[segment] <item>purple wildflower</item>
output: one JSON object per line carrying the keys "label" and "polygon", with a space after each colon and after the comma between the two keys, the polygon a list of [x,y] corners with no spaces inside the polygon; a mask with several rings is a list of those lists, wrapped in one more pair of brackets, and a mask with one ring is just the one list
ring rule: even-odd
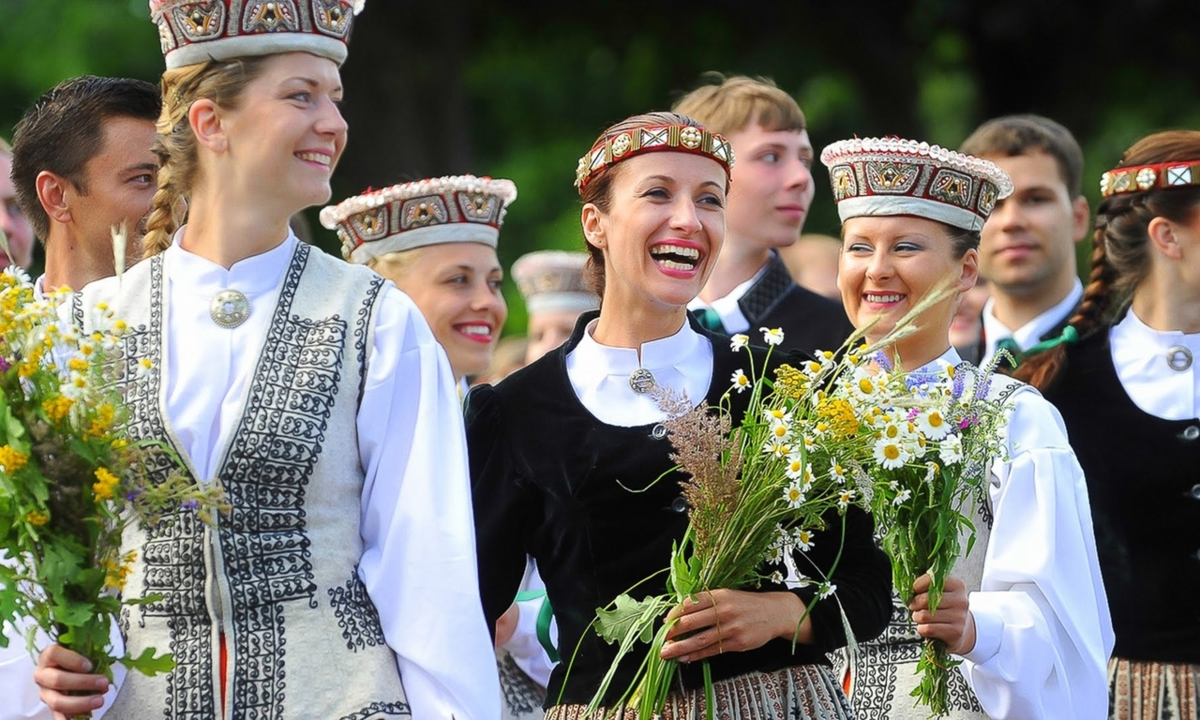
{"label": "purple wildflower", "polygon": [[11,365],[5,357],[0,356],[0,373],[6,372],[10,369]]}
{"label": "purple wildflower", "polygon": [[906,416],[906,420],[910,421],[916,418],[919,414],[919,408],[912,408]]}
{"label": "purple wildflower", "polygon": [[873,361],[885,371],[891,371],[893,368],[893,364],[884,352],[882,350],[874,352]]}
{"label": "purple wildflower", "polygon": [[199,505],[199,501],[195,499],[190,499],[185,501],[180,505],[181,509],[188,510],[192,510],[196,509]]}
{"label": "purple wildflower", "polygon": [[977,417],[973,414],[971,414],[966,416],[956,424],[960,430],[965,430],[972,426],[977,422]]}
{"label": "purple wildflower", "polygon": [[978,384],[976,389],[975,396],[975,400],[986,398],[990,391],[991,381],[992,379],[990,373],[984,382]]}
{"label": "purple wildflower", "polygon": [[952,399],[957,400],[961,397],[965,389],[965,371],[959,371],[954,374],[952,386]]}

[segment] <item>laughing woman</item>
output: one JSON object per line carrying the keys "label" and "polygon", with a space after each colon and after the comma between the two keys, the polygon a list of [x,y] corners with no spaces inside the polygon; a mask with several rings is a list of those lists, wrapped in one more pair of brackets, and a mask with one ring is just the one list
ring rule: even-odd
{"label": "laughing woman", "polygon": [[[132,437],[165,442],[176,451],[198,482],[220,479],[232,508],[208,528],[186,509],[159,525],[127,529],[123,543],[138,554],[126,587],[153,602],[132,607],[121,623],[127,650],[136,657],[149,647],[172,653],[176,668],[153,678],[129,672],[106,718],[497,718],[499,688],[478,597],[463,429],[454,384],[444,356],[414,304],[382,278],[302,245],[287,227],[291,214],[329,199],[331,173],[346,143],[340,70],[356,2],[329,0],[289,5],[299,16],[280,17],[281,3],[152,1],[150,7],[167,55],[155,151],[162,163],[145,239],[147,258],[121,277],[92,283],[75,300],[77,319],[102,300],[117,308],[133,330],[122,339]],[[99,708],[100,698],[71,692],[104,690],[105,678],[84,673],[86,660],[54,645],[43,653],[36,677],[51,708],[68,716]],[[134,371],[146,359],[150,372]]]}
{"label": "laughing woman", "polygon": [[[728,338],[711,335],[688,320],[686,305],[703,286],[724,240],[724,208],[732,159],[723,140],[680,114],[654,113],[629,118],[606,131],[581,163],[576,182],[583,198],[582,224],[602,308],[582,315],[569,341],[493,387],[478,387],[468,396],[467,417],[485,615],[493,622],[508,608],[530,555],[536,559],[557,617],[564,660],[551,675],[547,704],[551,718],[576,718],[596,692],[617,651],[588,629],[597,609],[661,569],[689,525],[670,454],[670,443],[653,430],[666,417],[637,378],[684,395],[694,404],[717,405],[743,356],[731,352]],[[717,589],[686,605],[663,656],[684,661],[678,689],[668,700],[669,718],[701,717],[700,666],[686,663],[709,657],[717,689],[717,718],[841,718],[853,716],[823,654],[847,642],[836,602],[819,602],[800,623],[814,592],[765,583],[759,591]],[[886,623],[890,607],[890,576],[886,559],[874,544],[870,516],[855,511],[847,514],[846,543],[835,575],[837,595],[857,637],[874,637]],[[637,669],[631,655],[619,670],[605,704],[612,704]],[[833,565],[838,543],[831,538],[815,561],[826,572]],[[659,574],[635,591],[649,595],[666,591]],[[730,416],[742,417],[736,399]],[[799,644],[791,643],[799,624]]]}
{"label": "laughing woman", "polygon": [[[922,637],[940,639],[964,661],[950,682],[950,718],[1090,719],[1104,716],[1104,668],[1113,638],[1098,564],[1084,479],[1057,411],[1028,385],[993,378],[992,392],[1011,401],[1006,459],[993,464],[975,521],[975,550],[957,562],[935,615],[927,612],[929,575],[917,579],[914,600],[906,609],[897,598],[891,626],[879,640],[860,645],[849,674],[850,699],[860,719],[926,718],[929,710],[915,707],[910,692],[917,682],[916,667]],[[917,331],[897,341],[886,353],[916,372],[938,372],[961,362],[948,337],[955,306],[977,280],[979,231],[997,200],[1011,193],[1011,181],[995,164],[911,141],[867,139],[838,142],[823,151],[842,222],[843,243],[838,282],[847,313],[856,327],[868,327],[867,340],[878,341],[926,294],[948,281],[957,295],[927,309],[916,321]]]}

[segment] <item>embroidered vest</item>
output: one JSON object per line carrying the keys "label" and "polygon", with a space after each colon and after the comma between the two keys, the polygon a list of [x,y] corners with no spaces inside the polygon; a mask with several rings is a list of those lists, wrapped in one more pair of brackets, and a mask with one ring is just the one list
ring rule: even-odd
{"label": "embroidered vest", "polygon": [[[928,708],[916,705],[911,693],[918,685],[917,665],[924,640],[917,632],[908,609],[894,592],[892,617],[886,630],[876,639],[859,644],[853,654],[847,693],[859,720],[926,720],[929,716]],[[971,519],[975,529],[975,542],[969,555],[959,557],[951,573],[965,582],[968,593],[981,589],[984,560],[989,542],[993,518],[989,487],[999,481],[990,472],[988,482],[980,487]],[[949,674],[949,717],[953,720],[988,719],[962,674],[956,671]],[[990,399],[1006,399],[1028,386],[1010,378],[995,375],[988,394]],[[846,653],[835,653],[830,656],[838,673],[844,672],[846,664]],[[965,553],[968,532],[960,531],[960,545]]]}
{"label": "embroidered vest", "polygon": [[[167,720],[335,718],[353,719],[411,717],[393,651],[386,645],[378,614],[355,570],[363,549],[359,525],[363,473],[357,451],[356,415],[383,281],[365,268],[349,265],[300,244],[291,259],[238,423],[222,453],[218,474],[233,509],[209,527],[185,510],[151,528],[130,527],[122,542],[139,553],[126,587],[139,596],[161,595],[160,600],[126,609],[121,624],[128,651],[136,656],[149,646],[174,655],[175,670],[152,679],[131,671],[106,718],[163,718]],[[75,315],[88,331],[86,310],[103,300],[118,308],[132,331],[123,340],[125,367],[122,383],[131,411],[132,437],[163,440],[186,458],[165,414],[166,314],[163,256],[136,264],[122,280],[92,284],[75,298]],[[220,643],[222,634],[228,658],[224,709],[221,705]],[[139,378],[134,367],[141,358],[151,359],[154,369]],[[163,460],[152,471],[166,473],[170,462]]]}

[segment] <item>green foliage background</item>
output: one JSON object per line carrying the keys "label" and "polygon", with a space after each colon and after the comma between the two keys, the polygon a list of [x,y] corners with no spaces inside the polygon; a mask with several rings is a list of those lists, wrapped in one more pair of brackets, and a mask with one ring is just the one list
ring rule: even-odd
{"label": "green foliage background", "polygon": [[[605,126],[633,113],[665,108],[709,71],[771,77],[801,102],[817,149],[844,136],[900,135],[954,147],[981,121],[999,114],[1037,111],[1071,127],[1085,149],[1085,191],[1095,204],[1098,178],[1138,136],[1169,127],[1200,127],[1200,43],[1195,42],[1195,20],[1200,11],[1193,0],[934,0],[831,2],[556,3],[461,0],[421,3],[404,0],[370,0],[355,32],[350,58],[343,69],[351,141],[335,179],[334,199],[409,179],[464,172],[513,178],[521,194],[508,216],[499,251],[505,266],[533,248],[582,248],[573,175],[577,159]],[[0,0],[0,135],[8,135],[21,112],[56,81],[84,73],[156,79],[163,65],[145,0]],[[838,225],[822,168],[816,168],[817,196],[806,231],[835,233]],[[524,327],[524,311],[514,288],[509,285],[510,329]],[[317,243],[336,253],[334,234],[316,226]]]}

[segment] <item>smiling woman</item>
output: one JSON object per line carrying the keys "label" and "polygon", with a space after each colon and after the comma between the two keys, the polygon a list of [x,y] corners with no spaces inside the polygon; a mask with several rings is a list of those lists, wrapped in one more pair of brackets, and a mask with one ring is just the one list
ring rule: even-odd
{"label": "smiling woman", "polygon": [[[652,113],[631,118],[608,129],[581,160],[576,175],[583,202],[581,221],[590,256],[588,272],[602,301],[600,310],[583,313],[566,343],[495,385],[475,387],[467,397],[467,425],[473,478],[481,588],[487,618],[493,623],[509,606],[524,573],[527,555],[535,558],[558,622],[561,662],[551,674],[546,703],[551,718],[581,718],[618,653],[588,630],[595,613],[634,585],[639,598],[664,592],[663,566],[688,527],[687,506],[661,422],[670,417],[656,399],[669,392],[693,406],[717,407],[747,357],[732,350],[728,339],[708,332],[690,320],[685,307],[703,288],[723,244],[731,152],[724,138],[675,113]],[[791,591],[780,582],[765,581],[756,589],[715,588],[683,606],[663,656],[687,662],[709,658],[717,692],[716,718],[849,718],[847,702],[831,673],[823,653],[846,643],[846,627],[835,603],[818,603],[806,614],[815,589]],[[860,640],[875,636],[887,622],[890,581],[886,560],[873,543],[870,516],[855,510],[848,514],[840,563],[832,574],[849,626]],[[703,711],[703,672],[697,663],[683,666],[677,691],[668,698],[670,718],[697,718]],[[829,573],[841,543],[832,535],[799,561]],[[604,702],[611,705],[634,676],[638,663],[633,653],[620,663]],[[738,422],[747,407],[742,395],[732,396],[730,414]],[[753,350],[756,367],[763,368],[766,351]]]}
{"label": "smiling woman", "polygon": [[[987,384],[989,397],[1007,403],[1005,456],[992,464],[971,514],[974,527],[960,530],[961,548],[972,536],[975,550],[957,559],[935,612],[930,612],[930,575],[916,579],[907,607],[897,594],[890,627],[881,638],[861,644],[844,679],[856,714],[864,720],[926,718],[930,708],[915,706],[912,697],[922,677],[917,674],[923,637],[940,641],[962,664],[948,678],[946,718],[1103,718],[1106,705],[1105,664],[1113,639],[1082,471],[1067,441],[1060,415],[1031,386],[994,376]],[[951,296],[932,305],[913,320],[916,330],[882,350],[881,364],[900,361],[905,371],[931,375],[944,371],[969,372],[950,343],[949,330],[956,305],[978,275],[979,230],[997,202],[1012,192],[1010,178],[993,163],[914,141],[891,138],[840,141],[822,151],[844,227],[838,282],[849,318],[875,342],[931,293],[947,287]]]}
{"label": "smiling woman", "polygon": [[[136,560],[128,579],[138,594],[161,599],[135,608],[123,629],[130,654],[153,647],[173,653],[176,669],[152,678],[136,674],[125,679],[109,712],[114,716],[213,717],[497,717],[499,692],[494,662],[479,604],[461,416],[452,376],[428,326],[411,300],[373,273],[312,250],[289,231],[289,216],[330,199],[330,176],[346,143],[340,70],[358,1],[320,0],[306,3],[152,1],[151,9],[168,61],[155,151],[162,162],[145,242],[148,258],[123,275],[86,286],[74,308],[110,303],[136,329],[122,340],[127,368],[122,388],[133,410],[129,431],[134,439],[166,442],[198,481],[220,481],[233,509],[210,530],[185,509],[160,525],[125,533]],[[51,708],[68,716],[99,708],[99,697],[72,692],[104,690],[105,678],[83,673],[86,660],[55,645],[43,653],[36,677]],[[90,333],[91,317],[76,317]]]}
{"label": "smiling woman", "polygon": [[322,224],[338,232],[344,256],[352,262],[366,264],[413,298],[445,351],[457,382],[482,372],[489,366],[508,312],[501,290],[503,275],[496,252],[499,232],[509,205],[516,199],[517,189],[511,181],[466,175],[420,180],[358,195],[321,211]]}

